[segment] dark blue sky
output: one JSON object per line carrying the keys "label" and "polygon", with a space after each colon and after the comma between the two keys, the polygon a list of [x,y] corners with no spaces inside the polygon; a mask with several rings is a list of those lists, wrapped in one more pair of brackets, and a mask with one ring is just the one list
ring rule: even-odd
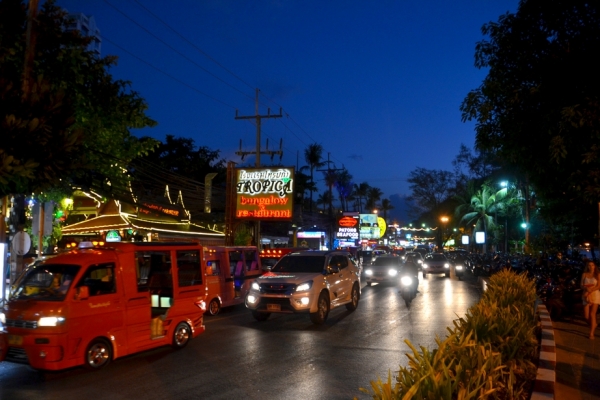
{"label": "dark blue sky", "polygon": [[[357,183],[366,182],[383,190],[385,196],[409,194],[407,175],[417,167],[449,170],[462,142],[472,148],[474,140],[474,125],[462,123],[459,107],[467,93],[479,85],[486,73],[473,67],[476,42],[482,39],[481,28],[484,23],[497,20],[501,14],[516,11],[518,0],[395,1],[321,0],[267,0],[263,1],[203,0],[160,1],[156,0],[58,0],[57,4],[70,11],[93,15],[103,37],[102,55],[118,55],[118,66],[111,71],[116,78],[130,80],[133,88],[148,102],[150,116],[158,122],[157,127],[135,133],[163,140],[167,134],[194,139],[196,145],[220,150],[224,159],[241,162],[236,153],[242,139],[244,151],[256,150],[256,128],[252,121],[235,119],[236,108],[244,116],[255,114],[255,88],[260,89],[260,114],[277,113],[283,108],[284,118],[262,120],[262,148],[268,138],[270,150],[283,139],[284,165],[305,166],[303,151],[310,143],[320,143],[337,168],[345,166]],[[261,156],[262,166],[270,164],[269,157]],[[245,162],[254,164],[254,157],[246,157]]]}

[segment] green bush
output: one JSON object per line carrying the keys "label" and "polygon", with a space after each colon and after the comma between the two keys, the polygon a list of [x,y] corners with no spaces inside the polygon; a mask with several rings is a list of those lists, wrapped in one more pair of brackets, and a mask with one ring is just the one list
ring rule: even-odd
{"label": "green bush", "polygon": [[418,351],[410,341],[406,340],[413,353],[408,355],[408,367],[400,367],[393,385],[391,371],[386,382],[371,380],[371,389],[359,389],[377,399],[383,400],[400,399],[404,400],[413,399],[528,399],[530,384],[535,378],[536,370],[534,362],[537,352],[538,345],[535,333],[536,323],[534,310],[535,302],[535,288],[533,282],[525,277],[509,271],[503,271],[491,277],[487,288],[479,302],[468,310],[464,318],[458,318],[448,330],[449,334],[444,340],[436,338],[437,348],[431,351],[423,346]]}

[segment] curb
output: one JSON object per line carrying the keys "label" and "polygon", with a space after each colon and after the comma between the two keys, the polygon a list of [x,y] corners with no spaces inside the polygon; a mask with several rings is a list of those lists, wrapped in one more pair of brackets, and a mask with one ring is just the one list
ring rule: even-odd
{"label": "curb", "polygon": [[539,400],[554,399],[554,392],[556,377],[556,348],[553,328],[550,316],[545,305],[539,304],[537,307],[538,314],[540,319],[542,328],[541,339],[541,345],[537,373],[532,394],[530,400]]}

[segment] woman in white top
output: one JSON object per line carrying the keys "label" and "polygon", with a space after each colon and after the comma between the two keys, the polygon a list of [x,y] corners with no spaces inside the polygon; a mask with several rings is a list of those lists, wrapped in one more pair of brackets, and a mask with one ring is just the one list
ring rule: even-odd
{"label": "woman in white top", "polygon": [[581,286],[583,289],[584,316],[590,325],[590,333],[589,338],[594,340],[594,335],[597,324],[596,315],[600,301],[600,272],[592,260],[588,260],[586,263],[586,267],[581,279]]}

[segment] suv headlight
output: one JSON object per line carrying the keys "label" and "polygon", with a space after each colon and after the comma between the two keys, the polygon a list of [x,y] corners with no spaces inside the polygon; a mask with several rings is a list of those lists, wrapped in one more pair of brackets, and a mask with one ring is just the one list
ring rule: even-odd
{"label": "suv headlight", "polygon": [[428,265],[425,263],[422,264],[423,268],[428,268]]}
{"label": "suv headlight", "polygon": [[48,327],[60,325],[60,324],[64,323],[65,319],[64,317],[41,317],[38,322],[38,326],[44,326]]}
{"label": "suv headlight", "polygon": [[447,263],[445,263],[444,266],[445,268],[449,268],[449,264]]}
{"label": "suv headlight", "polygon": [[296,292],[306,291],[311,289],[313,282],[312,280],[301,284],[296,287]]}
{"label": "suv headlight", "polygon": [[388,272],[389,275],[392,276],[396,276],[397,274],[397,270],[395,269],[390,269]]}
{"label": "suv headlight", "polygon": [[370,269],[366,269],[365,271],[365,275],[369,275],[369,276],[373,274],[373,271]]}
{"label": "suv headlight", "polygon": [[456,265],[455,268],[457,270],[462,270],[463,268],[463,266],[461,265]]}

